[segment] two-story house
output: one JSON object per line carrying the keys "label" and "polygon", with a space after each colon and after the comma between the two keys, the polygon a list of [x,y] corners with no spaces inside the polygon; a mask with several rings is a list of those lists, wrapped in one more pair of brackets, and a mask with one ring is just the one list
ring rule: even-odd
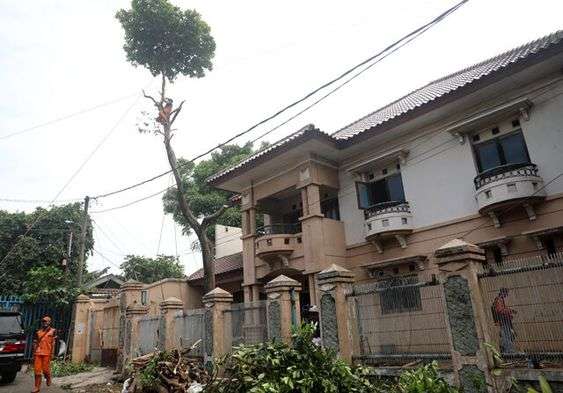
{"label": "two-story house", "polygon": [[[263,298],[263,285],[281,273],[300,281],[303,286],[302,301],[306,304],[318,304],[316,274],[334,263],[354,271],[357,282],[407,277],[415,280],[431,274],[434,268],[433,252],[450,239],[460,238],[485,248],[490,262],[499,264],[512,257],[555,252],[563,245],[563,32],[559,31],[430,83],[331,134],[327,134],[310,125],[210,178],[209,185],[242,195],[243,288],[245,303]],[[263,215],[264,226],[257,227],[257,215]]]}

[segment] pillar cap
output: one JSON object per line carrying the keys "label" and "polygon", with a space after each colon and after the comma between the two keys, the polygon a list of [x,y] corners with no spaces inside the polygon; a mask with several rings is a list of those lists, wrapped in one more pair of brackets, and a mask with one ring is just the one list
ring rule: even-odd
{"label": "pillar cap", "polygon": [[453,239],[437,249],[434,253],[434,256],[438,259],[436,263],[445,263],[462,259],[470,260],[485,261],[485,253],[483,249],[473,244],[467,242],[461,239]]}
{"label": "pillar cap", "polygon": [[85,303],[90,302],[90,298],[87,295],[81,294],[76,298],[75,302],[78,303]]}
{"label": "pillar cap", "polygon": [[128,281],[121,285],[120,287],[120,291],[131,290],[137,289],[141,289],[143,287],[143,283],[140,282],[135,280],[128,280]]}
{"label": "pillar cap", "polygon": [[349,270],[341,266],[333,264],[326,269],[318,273],[318,279],[324,283],[329,282],[353,282],[354,274]]}
{"label": "pillar cap", "polygon": [[264,287],[267,292],[271,292],[283,290],[290,290],[292,289],[297,290],[301,290],[301,284],[297,281],[291,278],[284,275],[280,275],[267,283]]}
{"label": "pillar cap", "polygon": [[183,302],[179,299],[175,297],[170,297],[159,303],[159,305],[161,309],[179,309],[183,308]]}
{"label": "pillar cap", "polygon": [[202,297],[203,302],[232,302],[233,298],[232,294],[221,288],[217,287],[206,294]]}
{"label": "pillar cap", "polygon": [[143,315],[148,313],[149,307],[147,306],[135,305],[131,305],[126,307],[126,315],[130,316],[131,315]]}

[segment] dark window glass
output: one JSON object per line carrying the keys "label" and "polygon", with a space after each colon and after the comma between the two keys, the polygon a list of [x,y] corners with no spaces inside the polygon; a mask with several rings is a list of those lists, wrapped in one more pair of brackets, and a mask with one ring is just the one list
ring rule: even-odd
{"label": "dark window glass", "polygon": [[367,183],[357,182],[356,184],[358,199],[358,205],[360,209],[366,209],[376,204],[393,201],[404,201],[405,199],[404,190],[402,182],[401,173],[395,174],[371,183]]}
{"label": "dark window glass", "polygon": [[338,198],[330,198],[332,199],[325,200],[321,202],[321,211],[324,216],[324,217],[336,220],[340,220],[339,209]]}
{"label": "dark window glass", "polygon": [[400,313],[421,310],[421,297],[420,288],[415,286],[393,286],[379,292],[381,309],[383,314]]}
{"label": "dark window glass", "polygon": [[479,171],[482,172],[504,165],[525,163],[529,162],[529,158],[524,138],[521,132],[517,132],[506,136],[502,136],[486,142],[474,145]]}
{"label": "dark window glass", "polygon": [[496,141],[492,140],[478,145],[477,144],[475,148],[478,160],[479,169],[481,172],[497,167],[501,165],[501,161],[497,147]]}
{"label": "dark window glass", "polygon": [[495,245],[492,249],[494,262],[498,265],[502,265],[503,259],[502,253],[500,247],[496,246]]}
{"label": "dark window glass", "polygon": [[522,133],[517,133],[498,139],[503,152],[506,164],[510,164],[525,163],[529,161],[524,139]]}
{"label": "dark window glass", "polygon": [[386,178],[388,187],[389,201],[404,201],[405,199],[403,186],[401,177],[400,173]]}
{"label": "dark window glass", "polygon": [[555,255],[557,252],[557,250],[554,237],[547,237],[543,239],[544,246],[546,250],[548,255],[551,256]]}

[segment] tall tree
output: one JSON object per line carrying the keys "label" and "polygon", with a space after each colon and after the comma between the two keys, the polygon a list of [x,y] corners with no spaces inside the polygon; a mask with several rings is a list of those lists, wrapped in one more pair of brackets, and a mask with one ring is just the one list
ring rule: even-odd
{"label": "tall tree", "polygon": [[[80,202],[61,206],[53,206],[48,209],[38,208],[31,213],[0,211],[0,261],[8,254],[0,274],[0,294],[10,294],[21,295],[25,293],[27,288],[31,288],[30,283],[37,291],[39,287],[46,288],[57,271],[60,278],[56,285],[65,289],[70,295],[74,291],[77,273],[78,247],[73,247],[70,256],[67,255],[70,232],[76,240],[80,237],[81,229],[82,210]],[[85,246],[88,255],[92,252],[94,243],[90,220],[88,216],[88,228]],[[61,260],[66,257],[69,261],[67,279],[64,278]],[[37,219],[36,223],[26,235],[27,230]],[[83,273],[87,275],[85,267]],[[14,250],[10,251],[15,244]]]}
{"label": "tall tree", "polygon": [[118,11],[116,15],[125,32],[125,43],[124,48],[128,60],[135,66],[141,65],[149,70],[153,76],[160,76],[161,80],[160,97],[155,98],[144,93],[145,97],[151,101],[156,108],[157,116],[154,123],[147,122],[140,128],[140,132],[152,132],[162,137],[164,143],[169,164],[176,183],[176,195],[179,211],[187,224],[195,233],[199,241],[203,262],[205,288],[209,291],[215,287],[215,282],[212,243],[208,236],[207,229],[215,224],[225,211],[227,206],[219,206],[216,210],[206,213],[200,218],[187,201],[189,183],[182,181],[182,168],[179,164],[171,142],[174,133],[172,127],[182,109],[183,101],[175,108],[172,99],[166,96],[166,83],[173,83],[178,75],[199,78],[212,69],[212,60],[215,50],[215,42],[210,33],[210,28],[195,10],[183,10],[166,0],[132,0],[131,9]]}
{"label": "tall tree", "polygon": [[128,280],[133,279],[148,284],[167,278],[181,278],[184,276],[183,271],[183,267],[176,257],[173,256],[159,255],[155,258],[150,258],[133,255],[127,255],[124,262],[120,266],[123,272],[124,278]]}

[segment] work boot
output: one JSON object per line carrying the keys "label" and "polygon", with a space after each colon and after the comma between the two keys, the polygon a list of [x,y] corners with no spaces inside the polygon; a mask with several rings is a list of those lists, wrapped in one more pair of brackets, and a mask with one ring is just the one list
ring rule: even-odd
{"label": "work boot", "polygon": [[46,384],[47,386],[51,386],[51,374],[49,373],[44,373],[45,379],[46,380]]}
{"label": "work boot", "polygon": [[40,392],[41,382],[42,375],[35,375],[34,384],[34,389],[30,392],[35,393],[36,393]]}

